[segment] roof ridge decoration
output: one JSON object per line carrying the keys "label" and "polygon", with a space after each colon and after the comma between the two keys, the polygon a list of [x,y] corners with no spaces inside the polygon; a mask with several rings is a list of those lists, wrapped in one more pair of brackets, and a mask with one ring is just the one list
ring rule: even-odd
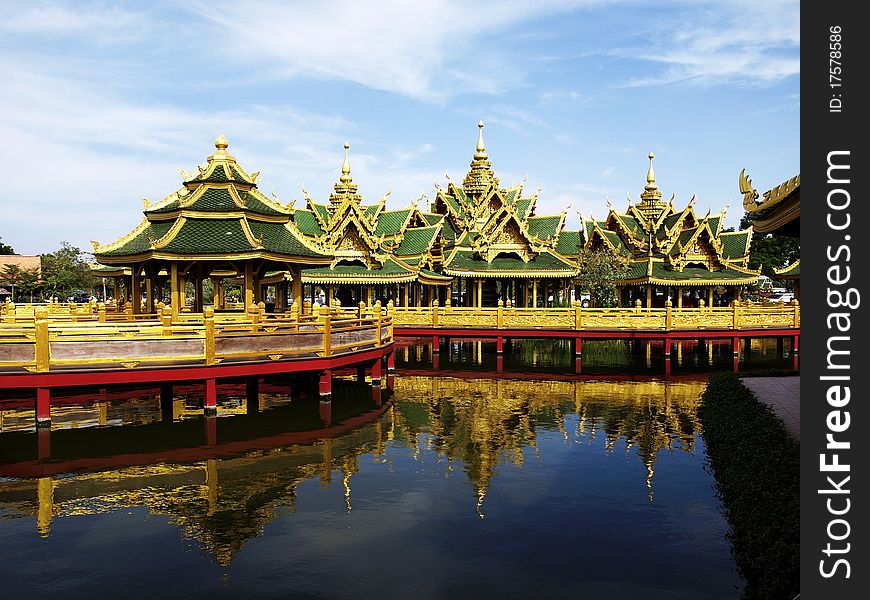
{"label": "roof ridge decoration", "polygon": [[378,253],[384,241],[384,236],[377,236],[375,232],[377,225],[377,215],[381,212],[386,201],[386,196],[381,199],[381,203],[376,212],[370,217],[365,213],[368,208],[362,205],[362,197],[358,190],[357,184],[353,183],[349,157],[349,142],[344,142],[345,154],[339,179],[334,185],[334,192],[329,196],[328,219],[319,214],[315,208],[316,204],[309,198],[309,204],[321,224],[324,234],[320,240],[334,257],[333,266],[343,261],[360,261],[370,268],[374,265],[379,266],[383,263]]}
{"label": "roof ridge decoration", "polygon": [[470,169],[463,181],[462,187],[464,192],[468,195],[474,198],[479,198],[491,186],[497,187],[499,182],[492,169],[483,139],[483,130],[484,124],[482,120],[478,122],[479,132],[476,148],[476,151],[470,164]]}
{"label": "roof ridge decoration", "polygon": [[651,151],[648,156],[650,162],[646,178],[647,182],[644,187],[644,191],[640,194],[641,202],[638,207],[640,211],[644,216],[649,224],[651,225],[657,222],[662,213],[666,211],[668,205],[661,200],[662,193],[657,184],[653,164],[655,156]]}

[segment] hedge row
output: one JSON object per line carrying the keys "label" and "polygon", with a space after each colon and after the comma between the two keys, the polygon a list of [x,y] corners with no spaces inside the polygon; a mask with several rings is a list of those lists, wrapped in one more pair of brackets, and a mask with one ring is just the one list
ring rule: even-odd
{"label": "hedge row", "polygon": [[710,377],[699,413],[703,428],[708,455],[731,529],[732,553],[746,583],[744,597],[749,598],[794,598],[799,591],[799,445],[769,407],[759,402],[753,393],[732,373],[718,373]]}

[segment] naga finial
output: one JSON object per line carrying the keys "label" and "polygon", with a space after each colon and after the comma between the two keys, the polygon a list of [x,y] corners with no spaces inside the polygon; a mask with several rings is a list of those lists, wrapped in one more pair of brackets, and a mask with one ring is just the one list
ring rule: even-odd
{"label": "naga finial", "polygon": [[739,176],[739,190],[744,196],[743,204],[744,208],[747,212],[754,212],[757,208],[757,200],[759,196],[758,192],[753,188],[751,179],[746,174],[744,169],[742,169]]}

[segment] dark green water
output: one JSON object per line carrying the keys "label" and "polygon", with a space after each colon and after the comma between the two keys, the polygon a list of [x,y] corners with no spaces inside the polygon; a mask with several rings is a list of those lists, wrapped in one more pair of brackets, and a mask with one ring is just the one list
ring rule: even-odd
{"label": "dark green water", "polygon": [[[703,435],[695,414],[703,376],[650,377],[645,353],[601,350],[597,360],[587,349],[582,376],[573,375],[573,354],[557,346],[519,345],[504,357],[500,374],[488,347],[458,343],[449,353],[442,349],[437,372],[432,372],[431,349],[400,349],[392,392],[345,380],[338,382],[330,405],[305,392],[301,381],[264,381],[250,411],[241,385],[225,385],[217,419],[201,417],[197,387],[178,388],[172,412],[161,411],[156,390],[80,390],[78,399],[92,395],[90,405],[54,408],[52,432],[36,434],[31,413],[7,398],[0,423],[0,551],[5,597],[336,598],[539,598],[603,596],[614,598],[734,598],[742,587],[730,555],[726,524],[705,461]],[[780,366],[775,350],[754,356],[756,366]],[[637,375],[627,379],[585,374],[596,368]]]}

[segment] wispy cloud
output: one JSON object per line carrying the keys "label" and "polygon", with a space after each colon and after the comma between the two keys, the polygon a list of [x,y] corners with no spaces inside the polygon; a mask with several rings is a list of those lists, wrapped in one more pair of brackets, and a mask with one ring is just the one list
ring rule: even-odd
{"label": "wispy cloud", "polygon": [[499,32],[535,17],[598,2],[558,1],[531,3],[517,1],[466,3],[448,0],[422,0],[415,2],[396,0],[373,3],[342,0],[328,5],[301,3],[281,5],[261,1],[200,4],[200,16],[212,21],[223,34],[220,47],[230,59],[255,63],[270,61],[273,74],[288,77],[305,76],[349,80],[374,89],[389,91],[425,101],[441,101],[457,93],[496,93],[510,89],[525,77],[529,68],[527,61],[515,60],[510,35],[499,38]]}
{"label": "wispy cloud", "polygon": [[647,33],[644,45],[620,48],[615,53],[625,58],[638,58],[665,66],[663,71],[651,70],[649,74],[632,76],[624,85],[631,87],[685,83],[695,85],[708,85],[737,82],[747,84],[770,83],[799,73],[800,17],[798,0],[772,0],[764,2],[748,0],[689,4],[682,11],[681,27],[674,28],[672,22]]}

